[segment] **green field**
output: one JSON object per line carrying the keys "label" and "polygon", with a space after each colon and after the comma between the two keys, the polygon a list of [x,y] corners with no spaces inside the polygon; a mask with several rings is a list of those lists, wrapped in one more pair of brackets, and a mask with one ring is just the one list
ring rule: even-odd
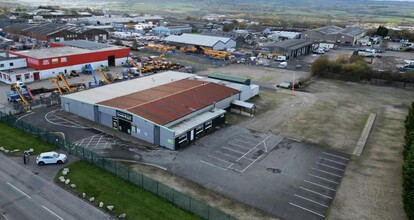
{"label": "green field", "polygon": [[11,155],[18,155],[22,154],[24,150],[27,150],[33,147],[34,151],[30,154],[38,154],[42,152],[55,150],[57,148],[34,137],[30,136],[23,132],[7,125],[8,124],[0,123],[0,137],[1,139],[0,146],[8,150],[20,149],[20,152],[11,153]]}
{"label": "green field", "polygon": [[[110,173],[84,161],[77,161],[67,166],[70,170],[69,174],[65,177],[70,179],[72,184],[73,183],[77,185],[77,189],[71,189],[68,185],[62,184],[62,187],[72,191],[80,197],[84,191],[88,197],[95,197],[95,202],[93,203],[97,206],[101,202],[105,203],[105,207],[110,204],[114,206],[113,214],[118,215],[122,213],[126,213],[128,219],[152,219],[156,220],[161,219],[178,219],[182,220],[191,219],[198,219],[197,217],[171,204],[149,192],[139,188],[117,177]],[[57,179],[60,174],[56,175],[56,182],[60,182]]]}

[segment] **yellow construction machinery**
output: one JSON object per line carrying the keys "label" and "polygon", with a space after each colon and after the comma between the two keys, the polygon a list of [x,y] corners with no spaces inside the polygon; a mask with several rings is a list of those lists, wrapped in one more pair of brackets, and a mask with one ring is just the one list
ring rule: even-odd
{"label": "yellow construction machinery", "polygon": [[[97,72],[100,72],[104,80],[104,81],[106,84],[110,84],[111,82],[110,81],[103,70],[100,68],[96,69],[99,71]],[[131,59],[131,61],[134,65],[135,67],[135,65],[132,61]]]}
{"label": "yellow construction machinery", "polygon": [[52,78],[50,79],[51,83],[55,83],[57,87],[59,94],[62,95],[63,93],[62,89],[59,84],[59,82],[57,78]]}
{"label": "yellow construction machinery", "polygon": [[72,89],[67,82],[65,77],[63,73],[59,73],[58,76],[63,82],[68,92],[71,93],[75,91],[73,87]]}
{"label": "yellow construction machinery", "polygon": [[211,58],[218,59],[229,59],[229,58],[231,55],[231,53],[223,51],[221,51],[211,50],[201,46],[199,47],[203,50],[204,54],[210,56]]}
{"label": "yellow construction machinery", "polygon": [[18,84],[11,84],[11,88],[12,90],[16,90],[16,91],[19,95],[21,101],[24,103],[25,107],[29,106],[29,104],[27,100],[20,90],[20,88],[16,85]]}
{"label": "yellow construction machinery", "polygon": [[148,45],[143,47],[146,49],[147,49],[160,52],[164,52],[164,53],[169,51],[174,50],[177,48],[173,46],[154,45]]}

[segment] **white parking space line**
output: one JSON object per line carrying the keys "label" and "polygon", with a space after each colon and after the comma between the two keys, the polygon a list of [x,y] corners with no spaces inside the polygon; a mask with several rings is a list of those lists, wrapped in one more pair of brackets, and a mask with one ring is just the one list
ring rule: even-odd
{"label": "white parking space line", "polygon": [[335,174],[333,174],[333,173],[322,170],[315,168],[312,167],[312,169],[317,171],[332,175],[333,176],[342,177],[342,176]]}
{"label": "white parking space line", "polygon": [[325,160],[338,164],[346,166],[348,164],[343,163],[333,160],[328,159],[324,157],[319,157],[320,159]]}
{"label": "white parking space line", "polygon": [[[265,139],[260,142],[254,147],[244,154],[242,154],[244,155],[235,161],[236,162],[237,162],[243,158],[252,151],[263,142],[267,140],[267,139],[271,137],[271,135],[269,135],[269,136],[265,138]],[[255,160],[256,161],[260,158],[261,158],[261,156]],[[229,168],[233,165],[231,165],[227,168]],[[250,166],[249,164],[248,168]]]}
{"label": "white parking space line", "polygon": [[301,209],[302,209],[309,212],[319,216],[323,218],[325,218],[325,216],[316,212],[303,207],[293,203],[289,202],[289,204]]}
{"label": "white parking space line", "polygon": [[321,152],[324,154],[339,158],[343,159],[348,161],[349,159],[344,157],[329,153],[325,152]]}
{"label": "white parking space line", "polygon": [[206,164],[220,169],[226,171],[224,170],[228,170],[227,169],[220,167],[216,165],[210,163],[203,160],[200,160],[201,162]]}
{"label": "white parking space line", "polygon": [[304,182],[317,186],[330,190],[335,192],[336,190],[332,188],[326,186],[316,183],[306,180],[304,180]]}
{"label": "white parking space line", "polygon": [[238,153],[242,155],[246,153],[245,152],[237,151],[239,150],[234,150],[234,149],[223,146],[222,147],[222,148],[232,151],[236,153]]}
{"label": "white parking space line", "polygon": [[319,205],[324,207],[328,208],[328,206],[324,204],[320,203],[305,197],[295,194],[293,195],[302,199],[306,200]]}
{"label": "white parking space line", "polygon": [[308,173],[308,175],[322,180],[333,183],[338,184],[340,184],[338,182],[324,178],[313,174]]}
{"label": "white parking space line", "polygon": [[244,146],[241,146],[237,144],[230,142],[227,143],[230,145],[236,146],[247,150],[248,150],[252,149]]}
{"label": "white parking space line", "polygon": [[209,157],[213,159],[221,161],[226,163],[233,164],[231,162],[218,158],[215,157],[210,155],[206,155]]}
{"label": "white parking space line", "polygon": [[234,159],[235,159],[239,158],[236,156],[221,152],[220,152],[216,150],[215,152],[221,154],[219,155],[224,155],[230,157]]}
{"label": "white parking space line", "polygon": [[315,163],[326,167],[327,167],[341,171],[345,171],[346,170],[335,167],[331,166],[318,162]]}
{"label": "white parking space line", "polygon": [[325,195],[318,192],[316,192],[314,191],[301,186],[298,188],[300,188],[307,191],[321,196],[329,199],[334,199],[332,197],[328,196]]}
{"label": "white parking space line", "polygon": [[59,216],[55,213],[50,210],[44,206],[41,207],[43,208],[58,218],[58,219],[63,220],[65,220]]}
{"label": "white parking space line", "polygon": [[28,198],[30,199],[32,198],[21,190],[19,189],[15,186],[8,182],[7,183],[7,184],[22,194]]}
{"label": "white parking space line", "polygon": [[[260,156],[249,164],[249,165],[245,167],[246,168],[242,170],[241,173],[242,173],[252,165],[258,160],[262,158],[260,157],[264,156],[262,155]],[[247,159],[249,158],[245,158],[243,159]]]}

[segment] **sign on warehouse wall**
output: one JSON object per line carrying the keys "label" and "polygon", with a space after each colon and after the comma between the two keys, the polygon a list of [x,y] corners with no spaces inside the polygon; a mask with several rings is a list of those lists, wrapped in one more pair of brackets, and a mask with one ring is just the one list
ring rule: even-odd
{"label": "sign on warehouse wall", "polygon": [[121,119],[123,119],[127,121],[132,122],[132,115],[119,111],[116,111],[116,116]]}

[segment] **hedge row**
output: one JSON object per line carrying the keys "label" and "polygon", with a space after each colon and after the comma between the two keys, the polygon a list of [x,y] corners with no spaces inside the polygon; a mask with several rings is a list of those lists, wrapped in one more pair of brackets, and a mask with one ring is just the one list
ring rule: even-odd
{"label": "hedge row", "polygon": [[406,133],[405,136],[405,142],[403,152],[403,160],[404,158],[402,173],[402,180],[403,190],[402,194],[403,202],[404,209],[407,215],[408,219],[414,220],[414,101],[410,108],[407,116],[405,122]]}

